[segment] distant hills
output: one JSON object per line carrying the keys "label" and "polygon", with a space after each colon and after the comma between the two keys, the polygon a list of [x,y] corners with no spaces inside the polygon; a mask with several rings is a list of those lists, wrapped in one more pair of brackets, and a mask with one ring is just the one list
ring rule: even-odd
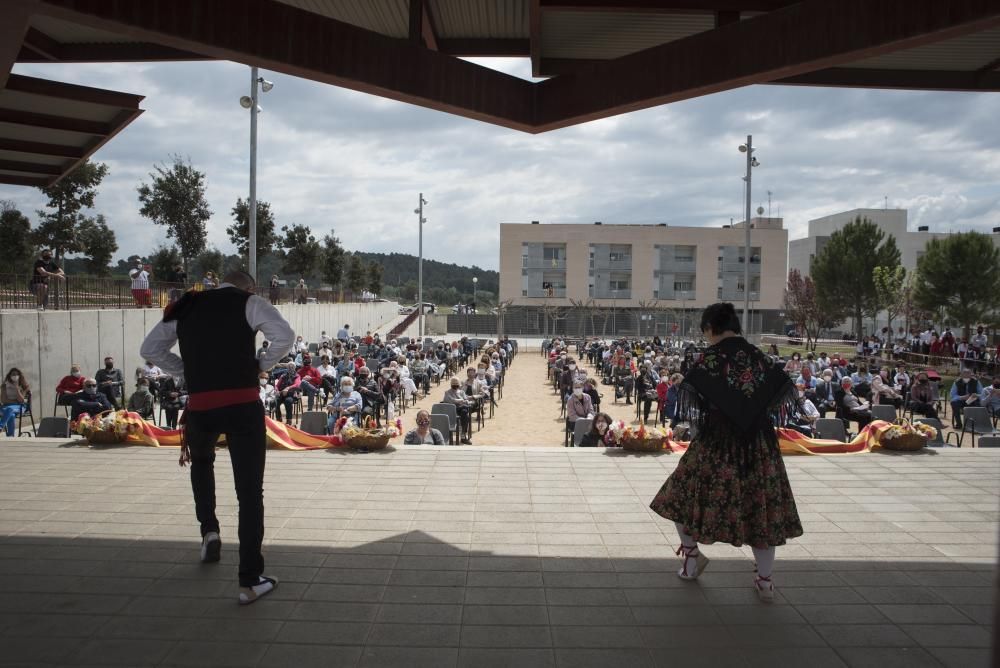
{"label": "distant hills", "polygon": [[[444,303],[452,300],[465,302],[470,300],[473,293],[473,277],[478,278],[476,290],[479,302],[495,301],[499,288],[499,272],[482,269],[475,265],[471,267],[425,259],[423,263],[423,280],[426,300]],[[383,267],[383,280],[386,293],[398,292],[401,297],[409,298],[416,293],[410,290],[416,288],[418,269],[418,256],[399,253],[374,253],[356,252],[365,262],[372,261],[380,263]]]}

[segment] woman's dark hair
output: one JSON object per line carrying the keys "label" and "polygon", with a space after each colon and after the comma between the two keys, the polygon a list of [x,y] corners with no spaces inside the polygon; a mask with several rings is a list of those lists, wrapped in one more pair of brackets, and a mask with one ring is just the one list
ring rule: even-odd
{"label": "woman's dark hair", "polygon": [[29,389],[24,373],[19,369],[13,366],[8,372],[4,378],[4,382],[11,382],[11,375],[15,373],[19,375],[18,383],[19,387],[23,390]]}
{"label": "woman's dark hair", "polygon": [[594,435],[601,436],[599,432],[597,431],[596,424],[599,419],[603,419],[607,425],[609,431],[613,423],[613,420],[608,414],[603,412],[598,412],[594,417],[592,421],[591,426],[590,433]]}
{"label": "woman's dark hair", "polygon": [[731,331],[737,334],[741,334],[741,325],[734,306],[730,303],[724,302],[709,305],[703,312],[700,327],[701,331],[705,331],[710,330],[713,334],[718,335],[726,331]]}

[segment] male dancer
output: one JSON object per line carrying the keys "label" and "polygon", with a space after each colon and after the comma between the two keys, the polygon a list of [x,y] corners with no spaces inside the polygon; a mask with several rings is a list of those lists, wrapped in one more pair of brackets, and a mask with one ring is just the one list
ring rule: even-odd
{"label": "male dancer", "polygon": [[[264,532],[263,485],[266,445],[264,410],[259,398],[258,372],[270,369],[291,347],[295,339],[294,331],[275,308],[265,300],[253,294],[255,283],[250,275],[239,270],[228,273],[217,289],[187,293],[165,310],[163,320],[154,327],[143,343],[139,354],[175,377],[185,376],[189,392],[184,428],[184,449],[191,462],[191,480],[202,537],[201,560],[206,563],[219,562],[221,551],[218,520],[215,514],[214,448],[220,434],[224,433],[231,461],[239,506],[239,604],[246,605],[273,591],[278,581],[263,575],[264,564],[261,548]],[[258,360],[255,351],[255,338],[258,330],[272,343]],[[170,351],[175,343],[179,343],[180,357]]]}

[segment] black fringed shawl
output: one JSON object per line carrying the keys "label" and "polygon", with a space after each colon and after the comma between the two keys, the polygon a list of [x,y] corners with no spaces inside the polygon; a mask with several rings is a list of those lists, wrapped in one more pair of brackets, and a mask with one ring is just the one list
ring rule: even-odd
{"label": "black fringed shawl", "polygon": [[689,421],[698,440],[711,447],[720,447],[731,460],[745,467],[747,453],[761,438],[770,445],[778,445],[773,427],[784,424],[799,411],[796,388],[787,374],[773,365],[768,357],[741,337],[730,337],[707,349],[702,356],[689,370],[679,388],[677,413],[680,419]]}

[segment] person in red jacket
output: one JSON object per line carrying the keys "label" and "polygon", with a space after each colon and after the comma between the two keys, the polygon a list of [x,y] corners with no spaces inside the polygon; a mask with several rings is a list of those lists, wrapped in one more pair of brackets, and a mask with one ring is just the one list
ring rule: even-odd
{"label": "person in red jacket", "polygon": [[67,406],[71,405],[76,396],[83,391],[84,378],[81,373],[80,366],[74,363],[71,367],[70,374],[62,378],[56,388],[59,405]]}
{"label": "person in red jacket", "polygon": [[318,370],[311,365],[311,355],[305,354],[302,359],[303,366],[296,371],[299,378],[299,385],[303,393],[307,394],[307,410],[312,411],[314,407],[315,398],[322,387],[322,376]]}

